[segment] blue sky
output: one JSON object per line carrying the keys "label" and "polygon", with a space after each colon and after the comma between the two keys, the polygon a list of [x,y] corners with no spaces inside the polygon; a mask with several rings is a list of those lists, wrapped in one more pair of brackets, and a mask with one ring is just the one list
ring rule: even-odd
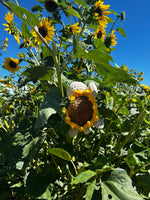
{"label": "blue sky", "polygon": [[[115,11],[119,14],[123,9],[126,14],[126,19],[123,23],[122,27],[125,31],[127,35],[127,39],[119,34],[116,34],[118,44],[116,45],[116,49],[111,54],[116,64],[120,65],[125,64],[127,65],[129,69],[135,69],[140,72],[144,71],[144,81],[142,81],[142,84],[150,85],[150,81],[149,77],[150,73],[150,52],[149,48],[150,44],[149,36],[150,30],[150,14],[149,10],[150,6],[150,0],[145,0],[142,2],[135,0],[127,0],[123,1],[119,0],[105,0],[105,5],[109,4],[111,9]],[[8,32],[4,31],[4,26],[2,25],[5,21],[4,17],[7,10],[5,7],[0,4],[0,17],[1,21],[0,26],[0,42],[5,40],[6,37],[8,37],[8,42],[7,53],[3,53],[3,56],[0,56],[0,64],[2,64],[4,57],[12,57],[17,58],[17,52],[19,52],[18,46],[14,38],[9,36]],[[24,7],[31,10],[32,6],[39,3],[35,0],[18,0],[20,6]],[[9,75],[9,73],[4,69],[0,70],[0,75]],[[14,17],[15,22],[20,23],[17,17]],[[116,23],[116,28],[122,24]]]}

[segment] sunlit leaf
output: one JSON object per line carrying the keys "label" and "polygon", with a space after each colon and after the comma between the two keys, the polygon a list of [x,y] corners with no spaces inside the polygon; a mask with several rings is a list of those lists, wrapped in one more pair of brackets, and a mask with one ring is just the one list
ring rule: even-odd
{"label": "sunlit leaf", "polygon": [[82,172],[76,177],[75,178],[72,183],[73,184],[83,183],[88,181],[88,180],[96,175],[96,172],[89,170]]}
{"label": "sunlit leaf", "polygon": [[127,36],[123,28],[122,27],[118,27],[117,31],[125,37],[127,37]]}
{"label": "sunlit leaf", "polygon": [[50,148],[49,150],[49,154],[50,153],[62,159],[69,161],[71,160],[71,156],[68,152],[61,148]]}

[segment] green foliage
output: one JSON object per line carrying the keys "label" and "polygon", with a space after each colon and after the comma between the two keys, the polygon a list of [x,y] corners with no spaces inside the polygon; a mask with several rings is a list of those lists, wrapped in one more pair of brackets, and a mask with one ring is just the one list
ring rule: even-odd
{"label": "green foliage", "polygon": [[[31,12],[15,3],[10,1],[0,2],[5,7],[22,20],[21,27],[17,27],[20,41],[18,60],[21,67],[20,71],[1,78],[0,82],[0,199],[5,200],[12,199],[21,200],[37,199],[52,200],[58,199],[65,200],[110,200],[145,200],[150,198],[150,115],[150,88],[139,83],[143,78],[143,72],[136,72],[136,70],[129,70],[126,65],[117,66],[111,54],[114,49],[112,43],[106,48],[105,39],[99,38],[101,34],[95,35],[100,22],[94,17],[96,1],[82,0],[69,1],[61,0],[57,2],[57,10],[50,13],[44,11],[44,0],[37,0],[41,5],[34,5]],[[68,85],[74,81],[80,81],[88,86],[91,81],[96,85],[97,89],[91,90],[95,92],[97,108],[97,114],[104,122],[104,128],[100,130],[96,123],[89,129],[89,134],[79,131],[74,137],[70,137],[71,127],[67,122],[66,111],[72,102],[67,95]],[[111,37],[112,31],[117,30],[115,34],[120,34],[127,37],[123,27],[115,27],[117,22],[125,20],[125,14],[123,10],[119,16],[116,11],[110,10],[113,16],[108,21],[108,32],[104,37]],[[50,26],[54,26],[55,32],[51,42],[46,36]],[[42,21],[43,17],[51,21],[48,28]],[[37,38],[42,42],[39,46],[36,40]],[[1,50],[8,45],[3,44]],[[36,38],[31,29],[37,34]]]}

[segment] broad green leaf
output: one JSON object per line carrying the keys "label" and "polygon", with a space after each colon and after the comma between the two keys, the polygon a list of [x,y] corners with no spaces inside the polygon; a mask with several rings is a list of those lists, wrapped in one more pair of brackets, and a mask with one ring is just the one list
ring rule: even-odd
{"label": "broad green leaf", "polygon": [[89,185],[88,185],[86,193],[86,200],[91,200],[96,186],[96,179],[94,179],[94,181]]}
{"label": "broad green leaf", "polygon": [[79,4],[83,6],[85,9],[87,6],[87,4],[82,0],[74,0],[74,2]]}
{"label": "broad green leaf", "polygon": [[135,85],[137,81],[135,78],[120,68],[112,66],[112,65],[105,63],[96,62],[96,69],[97,73],[103,77],[103,81],[107,83],[114,83],[118,82],[123,83],[131,84]]}
{"label": "broad green leaf", "polygon": [[117,200],[143,200],[143,198],[138,194],[134,188],[133,188],[131,179],[130,178],[127,174],[125,170],[118,168],[111,173],[111,174],[108,180],[103,183],[101,183],[102,189],[102,200],[110,200],[108,199]]}
{"label": "broad green leaf", "polygon": [[82,172],[76,177],[75,178],[72,182],[72,184],[84,183],[88,181],[88,180],[96,175],[96,172],[89,170]]}
{"label": "broad green leaf", "polygon": [[22,25],[22,33],[24,38],[27,39],[30,37],[30,33],[27,25],[23,20]]}
{"label": "broad green leaf", "polygon": [[127,37],[127,36],[123,28],[122,27],[118,27],[117,31],[125,37]]}
{"label": "broad green leaf", "polygon": [[73,15],[80,19],[81,18],[78,12],[73,9],[74,8],[69,7],[66,9],[64,10],[71,15]]}
{"label": "broad green leaf", "polygon": [[71,160],[71,156],[68,152],[61,148],[50,148],[49,150],[49,154],[50,153],[62,159],[69,161]]}
{"label": "broad green leaf", "polygon": [[140,189],[141,192],[144,193],[147,197],[150,192],[150,174],[148,173],[147,173],[143,175],[138,175],[136,176],[137,184]]}
{"label": "broad green leaf", "polygon": [[56,177],[55,176],[55,172],[53,168],[49,167],[50,168],[46,167],[48,168],[42,168],[41,167],[40,172],[36,171],[31,171],[28,175],[26,180],[25,181],[26,190],[28,194],[34,197],[38,197],[45,193],[49,185],[49,184],[54,182]]}
{"label": "broad green leaf", "polygon": [[24,8],[17,5],[16,4],[9,1],[6,1],[6,3],[10,9],[10,11],[11,9],[13,13],[25,22],[32,28],[35,28],[33,27],[39,24],[38,14],[34,14],[32,13],[28,10]]}
{"label": "broad green leaf", "polygon": [[23,72],[23,76],[24,75],[28,78],[25,80],[29,82],[30,81],[45,80],[50,80],[51,75],[54,71],[48,66],[42,65],[44,66],[38,66],[30,68],[29,68]]}
{"label": "broad green leaf", "polygon": [[43,127],[46,123],[48,119],[51,115],[56,113],[58,111],[60,103],[61,103],[61,92],[59,88],[54,86],[53,86],[48,93],[45,98],[40,108],[39,109],[39,114],[38,118],[36,122],[35,128],[39,128],[38,129]]}

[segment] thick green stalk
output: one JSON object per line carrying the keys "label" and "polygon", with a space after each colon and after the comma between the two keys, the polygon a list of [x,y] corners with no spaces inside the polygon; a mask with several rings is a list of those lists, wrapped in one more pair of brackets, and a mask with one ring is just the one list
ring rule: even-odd
{"label": "thick green stalk", "polygon": [[113,160],[115,157],[125,145],[126,145],[130,138],[132,134],[139,126],[143,120],[145,116],[147,113],[147,112],[145,109],[144,111],[140,113],[135,121],[135,122],[132,126],[128,134],[125,138],[123,142],[122,141],[121,145],[118,146],[113,154],[109,160],[109,162],[113,161]]}

